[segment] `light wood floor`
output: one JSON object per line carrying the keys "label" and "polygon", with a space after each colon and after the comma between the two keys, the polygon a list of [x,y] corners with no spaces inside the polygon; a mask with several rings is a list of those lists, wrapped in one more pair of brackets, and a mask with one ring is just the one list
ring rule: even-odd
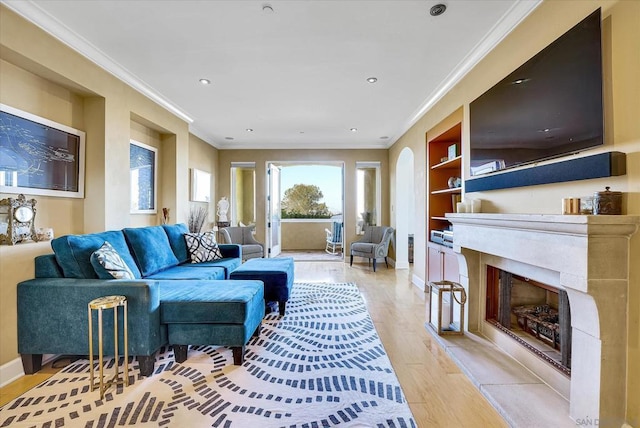
{"label": "light wood floor", "polygon": [[[365,299],[369,311],[419,427],[506,427],[507,425],[495,410],[444,352],[424,327],[425,315],[425,294],[410,282],[411,271],[387,269],[382,262],[375,273],[365,264],[354,264],[353,268],[342,262],[295,262],[295,282],[353,282],[357,284]],[[0,390],[0,406],[50,377],[57,370],[47,367],[35,375],[25,376]]]}

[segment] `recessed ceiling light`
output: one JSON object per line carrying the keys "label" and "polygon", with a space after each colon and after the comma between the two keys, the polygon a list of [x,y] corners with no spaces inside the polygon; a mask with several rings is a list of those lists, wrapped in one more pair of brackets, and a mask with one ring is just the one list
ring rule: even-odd
{"label": "recessed ceiling light", "polygon": [[200,80],[199,78],[199,82],[203,85],[207,85],[211,84],[211,81],[210,80],[205,78],[201,78]]}
{"label": "recessed ceiling light", "polygon": [[380,139],[387,139],[390,137],[386,136],[381,136]]}
{"label": "recessed ceiling light", "polygon": [[357,128],[350,128],[350,131],[353,132],[357,132]]}
{"label": "recessed ceiling light", "polygon": [[369,77],[368,79],[367,77],[367,82],[372,83],[378,82],[376,81],[379,80],[375,77]]}
{"label": "recessed ceiling light", "polygon": [[433,16],[438,16],[444,13],[447,7],[443,4],[436,4],[430,8],[430,14]]}
{"label": "recessed ceiling light", "polygon": [[520,78],[513,81],[512,80],[512,84],[516,84],[517,85],[522,84],[529,81],[531,79],[527,78]]}
{"label": "recessed ceiling light", "polygon": [[263,12],[267,14],[270,14],[274,12],[274,11],[273,7],[269,4],[264,4],[262,7]]}
{"label": "recessed ceiling light", "polygon": [[247,128],[246,131],[248,132],[252,132],[255,130],[251,128]]}
{"label": "recessed ceiling light", "polygon": [[299,131],[300,134],[304,134],[306,132],[304,131]]}
{"label": "recessed ceiling light", "polygon": [[225,137],[226,140],[234,140],[234,137]]}

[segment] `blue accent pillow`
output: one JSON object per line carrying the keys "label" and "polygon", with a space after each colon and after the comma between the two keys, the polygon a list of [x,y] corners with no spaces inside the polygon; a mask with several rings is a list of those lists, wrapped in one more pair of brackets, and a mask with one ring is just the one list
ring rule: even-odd
{"label": "blue accent pillow", "polygon": [[108,241],[105,241],[103,245],[91,255],[90,260],[96,273],[100,279],[135,279],[133,274],[119,254]]}
{"label": "blue accent pillow", "polygon": [[103,245],[105,241],[108,241],[126,263],[136,278],[140,278],[140,271],[132,256],[122,231],[107,231],[99,233],[80,235],[67,235],[56,238],[51,241],[51,246],[54,251],[57,263],[61,268],[65,278],[92,279],[98,278],[90,259],[91,255]]}
{"label": "blue accent pillow", "polygon": [[189,233],[188,227],[183,223],[179,223],[174,225],[161,225],[167,235],[169,242],[174,253],[180,264],[190,261],[190,258],[184,237],[184,233]]}
{"label": "blue accent pillow", "polygon": [[191,262],[193,263],[197,263],[222,259],[223,257],[216,241],[214,232],[208,232],[204,233],[186,233],[184,236],[187,247],[190,254]]}
{"label": "blue accent pillow", "polygon": [[167,235],[161,226],[149,226],[151,227],[131,228],[122,229],[124,234],[143,277],[146,277],[165,269],[178,265],[179,263],[170,245]]}

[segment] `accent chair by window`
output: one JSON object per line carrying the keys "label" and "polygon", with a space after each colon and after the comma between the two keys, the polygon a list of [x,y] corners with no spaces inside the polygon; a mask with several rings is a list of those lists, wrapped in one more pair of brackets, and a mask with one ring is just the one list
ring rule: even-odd
{"label": "accent chair by window", "polygon": [[264,246],[253,237],[252,231],[255,227],[249,226],[245,227],[227,227],[220,230],[225,243],[241,245],[242,251],[242,260],[244,261],[253,258],[260,258],[264,257]]}
{"label": "accent chair by window", "polygon": [[388,267],[387,259],[389,244],[394,231],[393,227],[385,226],[366,226],[363,237],[360,240],[352,242],[350,248],[350,266],[352,266],[354,256],[363,257],[373,261],[373,270],[375,273],[376,267],[376,259],[384,257],[386,266]]}

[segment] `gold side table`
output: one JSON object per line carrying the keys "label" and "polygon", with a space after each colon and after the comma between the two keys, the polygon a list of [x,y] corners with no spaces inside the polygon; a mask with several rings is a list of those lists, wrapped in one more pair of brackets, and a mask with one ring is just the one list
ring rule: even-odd
{"label": "gold side table", "polygon": [[[128,344],[127,321],[127,301],[125,296],[114,295],[97,298],[88,303],[88,319],[90,378],[90,387],[92,391],[98,388],[100,389],[100,399],[104,399],[104,394],[107,389],[113,385],[122,384],[127,387],[129,383],[128,366]],[[114,339],[114,376],[105,382],[104,378],[103,355],[103,326],[102,313],[104,309],[113,309]],[[98,326],[99,366],[99,383],[94,383],[93,356],[93,339],[92,310],[97,310],[98,320]],[[118,307],[123,307],[124,372],[122,378],[120,377],[118,351]]]}

